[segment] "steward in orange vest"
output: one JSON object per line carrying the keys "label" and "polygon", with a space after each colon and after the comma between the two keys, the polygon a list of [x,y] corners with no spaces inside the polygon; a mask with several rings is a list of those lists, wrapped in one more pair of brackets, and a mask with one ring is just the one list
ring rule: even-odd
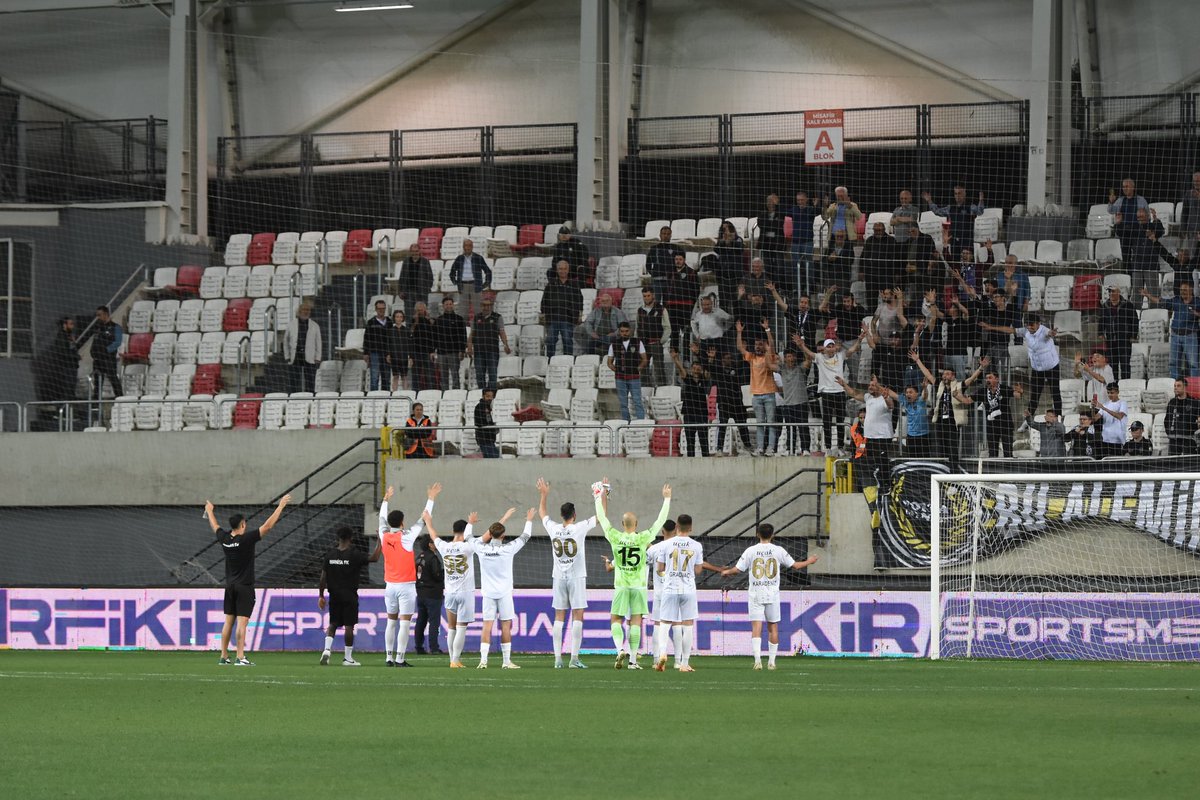
{"label": "steward in orange vest", "polygon": [[[434,436],[433,424],[429,417],[423,415],[423,406],[419,403],[415,403],[412,408],[412,412],[405,424],[406,431],[405,436],[405,458],[434,458],[432,443]],[[417,431],[422,428],[428,429],[424,431]]]}

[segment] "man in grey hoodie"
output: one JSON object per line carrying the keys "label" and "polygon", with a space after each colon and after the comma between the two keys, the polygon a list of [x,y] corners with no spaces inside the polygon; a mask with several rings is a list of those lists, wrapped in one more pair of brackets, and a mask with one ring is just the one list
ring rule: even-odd
{"label": "man in grey hoodie", "polygon": [[1039,432],[1040,436],[1040,456],[1047,458],[1062,458],[1067,456],[1064,437],[1066,432],[1064,427],[1059,418],[1057,410],[1053,408],[1047,409],[1044,416],[1045,422],[1037,422],[1032,415],[1031,410],[1027,407],[1025,414],[1029,427]]}

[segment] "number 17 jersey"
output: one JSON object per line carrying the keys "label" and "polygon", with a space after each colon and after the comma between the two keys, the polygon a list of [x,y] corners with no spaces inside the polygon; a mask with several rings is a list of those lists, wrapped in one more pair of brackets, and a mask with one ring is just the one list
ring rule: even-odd
{"label": "number 17 jersey", "polygon": [[760,605],[779,602],[780,571],[793,565],[796,561],[781,547],[771,543],[759,543],[746,549],[736,564],[736,568],[749,575],[749,600]]}

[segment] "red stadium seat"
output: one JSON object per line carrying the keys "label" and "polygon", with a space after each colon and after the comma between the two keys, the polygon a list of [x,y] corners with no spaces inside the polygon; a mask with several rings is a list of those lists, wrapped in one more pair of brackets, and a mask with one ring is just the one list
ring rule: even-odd
{"label": "red stadium seat", "polygon": [[425,228],[421,230],[418,239],[418,244],[422,257],[429,259],[440,259],[441,255],[441,246],[444,230],[440,228]]}
{"label": "red stadium seat", "polygon": [[612,297],[613,307],[620,308],[624,295],[624,289],[620,288],[611,287],[597,290],[597,295],[593,307],[599,307],[599,298],[603,295],[608,295]]}
{"label": "red stadium seat", "polygon": [[365,263],[368,255],[363,251],[373,245],[373,231],[364,229],[349,230],[343,251],[343,262],[349,264]]}
{"label": "red stadium seat", "polygon": [[1100,300],[1102,276],[1094,274],[1076,276],[1072,292],[1072,308],[1079,311],[1090,310],[1097,310],[1100,305]]}
{"label": "red stadium seat", "polygon": [[151,333],[138,333],[130,335],[126,352],[121,355],[123,363],[148,363],[150,351],[155,335]]}
{"label": "red stadium seat", "polygon": [[251,266],[273,263],[271,258],[276,237],[276,233],[259,233],[252,237],[247,254],[247,264]]}
{"label": "red stadium seat", "polygon": [[544,226],[540,224],[526,224],[519,227],[517,247],[522,249],[541,244],[544,238]]}
{"label": "red stadium seat", "polygon": [[240,396],[234,407],[233,422],[233,429],[258,429],[262,394],[248,393]]}
{"label": "red stadium seat", "polygon": [[254,301],[249,298],[230,299],[223,315],[222,329],[227,332],[248,330],[249,315]]}
{"label": "red stadium seat", "polygon": [[786,240],[790,243],[793,233],[793,219],[789,216],[785,216],[784,220],[783,233]]}
{"label": "red stadium seat", "polygon": [[192,394],[205,394],[214,395],[220,393],[223,387],[220,364],[198,364],[192,382]]}
{"label": "red stadium seat", "polygon": [[1187,387],[1187,395],[1191,398],[1196,399],[1200,399],[1200,377],[1186,377]]}
{"label": "red stadium seat", "polygon": [[176,281],[169,289],[175,295],[187,297],[198,297],[200,284],[204,270],[202,266],[186,265],[178,269]]}
{"label": "red stadium seat", "polygon": [[651,438],[651,456],[656,457],[675,457],[681,455],[680,440],[682,428],[677,426],[682,424],[680,420],[661,420],[661,424],[656,426]]}

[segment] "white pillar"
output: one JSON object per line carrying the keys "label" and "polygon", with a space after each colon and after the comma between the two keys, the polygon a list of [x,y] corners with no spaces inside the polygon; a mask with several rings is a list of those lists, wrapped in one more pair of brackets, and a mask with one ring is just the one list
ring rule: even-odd
{"label": "white pillar", "polygon": [[1043,206],[1047,200],[1047,158],[1051,84],[1056,65],[1054,65],[1056,0],[1034,0],[1031,29],[1032,51],[1030,78],[1029,143],[1026,206]]}
{"label": "white pillar", "polygon": [[606,10],[605,0],[580,0],[580,35],[577,175],[575,224],[578,230],[588,228],[597,216],[597,181],[604,178],[598,171],[604,134],[600,126],[599,105],[602,97],[600,77],[601,43],[601,16]]}
{"label": "white pillar", "polygon": [[169,239],[182,240],[205,236],[207,232],[207,143],[204,107],[204,39],[198,17],[196,0],[173,0],[169,39],[168,86],[168,121],[166,199],[168,210],[167,233]]}

